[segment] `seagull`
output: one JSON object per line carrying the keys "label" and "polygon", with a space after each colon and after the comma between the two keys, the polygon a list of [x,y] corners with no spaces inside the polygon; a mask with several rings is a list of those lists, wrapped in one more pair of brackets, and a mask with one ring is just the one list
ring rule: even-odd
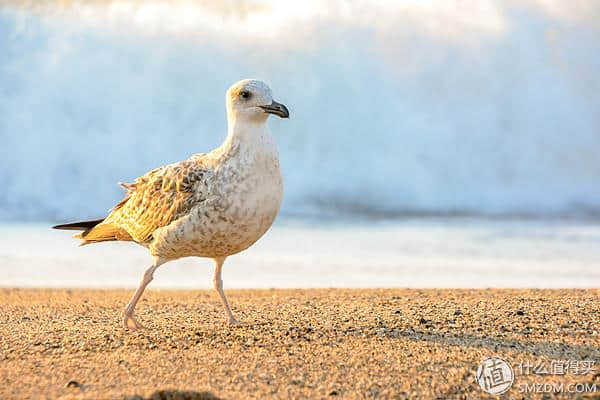
{"label": "seagull", "polygon": [[125,197],[111,209],[109,215],[102,219],[57,225],[53,229],[76,230],[83,231],[73,236],[82,240],[81,245],[110,241],[130,241],[148,248],[153,260],[152,265],[146,270],[140,284],[124,310],[122,324],[124,328],[133,330],[143,328],[134,315],[135,307],[158,267],[169,261],[191,256],[211,258],[215,261],[214,286],[220,298],[230,325],[241,325],[235,318],[223,289],[222,268],[227,257],[247,249],[265,234],[274,221],[279,211],[283,195],[283,184],[277,148],[266,121],[270,114],[289,119],[289,112],[286,106],[273,100],[271,89],[262,80],[246,79],[233,84],[226,92],[228,134],[222,145],[208,153],[195,154],[186,160],[157,168],[136,179],[133,183],[121,184],[126,191]]}

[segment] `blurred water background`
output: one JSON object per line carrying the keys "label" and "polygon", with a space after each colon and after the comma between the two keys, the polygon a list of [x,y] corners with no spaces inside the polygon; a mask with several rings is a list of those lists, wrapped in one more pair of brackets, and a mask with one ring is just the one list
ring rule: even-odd
{"label": "blurred water background", "polygon": [[[600,3],[585,0],[375,1],[288,2],[284,1],[15,1],[0,2],[0,259],[1,285],[76,286],[135,285],[148,261],[142,250],[129,245],[113,244],[77,249],[66,233],[46,231],[48,223],[101,216],[123,196],[117,181],[129,181],[155,167],[219,146],[225,134],[224,92],[231,83],[249,76],[270,83],[276,98],[290,107],[292,119],[270,121],[280,149],[286,192],[281,218],[274,230],[253,249],[232,259],[230,283],[238,287],[353,286],[556,286],[600,287],[600,184]],[[197,282],[185,278],[192,260],[182,260],[154,285],[193,286]]]}

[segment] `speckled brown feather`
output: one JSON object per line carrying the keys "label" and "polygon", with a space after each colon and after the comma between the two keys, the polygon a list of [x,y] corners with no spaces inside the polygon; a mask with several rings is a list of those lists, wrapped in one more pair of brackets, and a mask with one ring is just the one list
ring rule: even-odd
{"label": "speckled brown feather", "polygon": [[105,241],[118,240],[133,241],[143,244],[151,241],[153,232],[157,229],[168,225],[183,215],[188,213],[196,201],[201,201],[201,193],[206,193],[201,187],[204,179],[209,172],[203,165],[202,158],[199,154],[188,160],[154,169],[138,179],[133,184],[122,184],[128,191],[127,196],[113,208],[111,214],[101,223],[88,232],[77,236],[85,241],[84,244]]}

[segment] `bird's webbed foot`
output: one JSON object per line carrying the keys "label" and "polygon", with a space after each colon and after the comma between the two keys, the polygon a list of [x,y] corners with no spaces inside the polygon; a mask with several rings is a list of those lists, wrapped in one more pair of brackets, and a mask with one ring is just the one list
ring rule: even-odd
{"label": "bird's webbed foot", "polygon": [[125,313],[123,317],[122,324],[124,329],[134,331],[140,329],[145,329],[145,328],[141,323],[137,321],[133,314],[134,313],[130,314]]}
{"label": "bird's webbed foot", "polygon": [[234,318],[229,318],[227,323],[229,327],[240,327],[247,326],[248,324],[244,322],[241,322],[237,320]]}

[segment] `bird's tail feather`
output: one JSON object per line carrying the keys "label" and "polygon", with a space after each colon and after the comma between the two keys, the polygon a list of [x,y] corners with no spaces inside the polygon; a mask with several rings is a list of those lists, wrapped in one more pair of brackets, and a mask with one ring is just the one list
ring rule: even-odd
{"label": "bird's tail feather", "polygon": [[83,221],[71,223],[57,225],[52,227],[53,229],[68,230],[79,230],[84,231],[83,234],[85,234],[85,231],[89,231],[97,225],[104,221],[104,219],[99,219],[97,220]]}
{"label": "bird's tail feather", "polygon": [[115,241],[119,240],[124,241],[131,241],[132,239],[130,235],[124,230],[111,224],[103,223],[106,219],[98,219],[100,220],[84,221],[58,225],[51,227],[55,229],[70,230],[80,230],[81,232],[73,236],[73,237],[84,240],[81,245],[106,241]]}
{"label": "bird's tail feather", "polygon": [[81,221],[77,222],[57,225],[52,227],[53,229],[68,230],[78,230],[83,231],[72,236],[75,238],[82,239],[83,241],[80,245],[85,245],[91,243],[84,238],[98,225],[104,221],[104,219],[99,219],[97,220]]}

